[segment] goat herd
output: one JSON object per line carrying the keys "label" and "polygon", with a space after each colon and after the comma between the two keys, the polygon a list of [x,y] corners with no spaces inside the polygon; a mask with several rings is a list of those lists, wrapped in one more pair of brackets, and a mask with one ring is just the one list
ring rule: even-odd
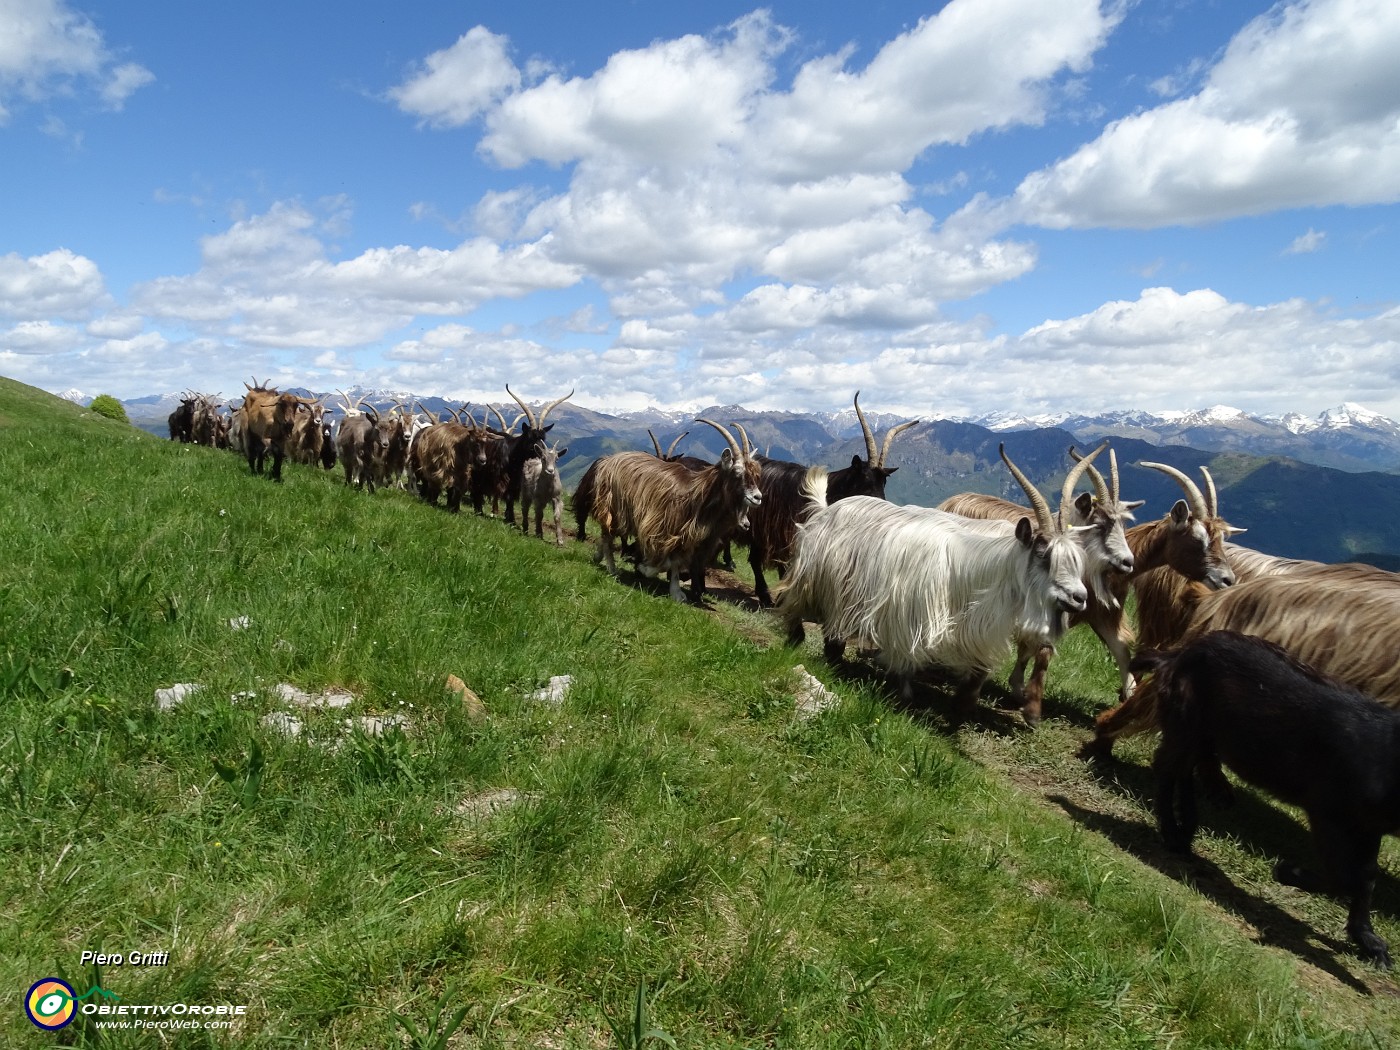
{"label": "goat herd", "polygon": [[[855,395],[867,455],[836,471],[773,460],[756,453],[743,426],[704,419],[726,442],[716,463],[661,452],[624,451],[602,456],[587,468],[571,501],[581,541],[590,517],[598,526],[599,557],[615,575],[615,542],[647,572],[667,572],[670,596],[682,601],[681,576],[688,571],[692,601],[704,600],[706,570],[731,540],[747,545],[759,604],[775,607],[792,643],[802,642],[805,621],[820,624],[827,659],[840,662],[849,642],[874,652],[908,696],[915,676],[935,666],[953,674],[958,714],[969,714],[989,673],[1013,644],[1017,655],[1009,683],[1027,724],[1040,722],[1046,670],[1063,630],[1087,622],[1111,653],[1120,672],[1120,704],[1099,715],[1084,757],[1106,759],[1118,738],[1156,728],[1162,737],[1154,762],[1157,819],[1167,846],[1188,854],[1197,824],[1193,773],[1221,799],[1230,793],[1221,766],[1307,813],[1323,870],[1319,875],[1280,862],[1274,875],[1290,885],[1339,892],[1350,900],[1347,932],[1366,959],[1389,969],[1389,947],[1372,929],[1370,915],[1381,837],[1400,831],[1400,576],[1363,564],[1332,565],[1270,556],[1226,541],[1239,531],[1221,517],[1211,473],[1201,467],[1204,489],[1171,465],[1142,463],[1175,479],[1184,493],[1160,520],[1131,524],[1141,501],[1122,501],[1116,457],[1108,451],[1109,479],[1093,465],[1108,443],[1073,459],[1055,510],[1002,449],[1000,455],[1031,507],[980,494],[955,495],[936,509],[887,503],[885,462],[894,438],[917,420],[890,429],[879,447]],[[512,525],[517,500],[526,531],[531,507],[541,537],[544,504],[552,505],[556,544],[562,544],[562,489],[548,417],[572,392],[534,411],[506,386],[522,412],[511,425],[495,407],[496,428],[460,409],[449,420],[399,404],[386,414],[342,393],[344,418],[334,426],[325,401],[280,392],[255,379],[237,410],[222,414],[216,398],[189,394],[170,418],[170,438],[233,448],[260,474],[267,454],[278,482],[283,459],[344,469],[347,485],[405,485],[433,505],[442,494],[453,512],[468,494],[478,515],[488,497]],[[1130,590],[1136,599],[1136,631],[1124,617]],[[771,595],[763,573],[771,567],[781,578]],[[1074,493],[1085,476],[1093,492]]]}

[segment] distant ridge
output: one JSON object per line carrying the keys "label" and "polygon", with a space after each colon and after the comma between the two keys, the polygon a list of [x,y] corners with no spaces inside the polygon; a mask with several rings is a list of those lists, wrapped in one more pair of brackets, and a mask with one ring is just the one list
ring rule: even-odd
{"label": "distant ridge", "polygon": [[[1141,460],[1163,461],[1198,479],[1201,465],[1210,468],[1219,489],[1221,511],[1231,523],[1248,529],[1241,542],[1267,553],[1332,562],[1359,560],[1400,571],[1400,474],[1374,471],[1349,472],[1283,457],[1215,451],[1124,436],[1113,438],[1125,498],[1148,501],[1138,516],[1142,521],[1164,514],[1181,493],[1175,482],[1156,471],[1140,467]],[[932,506],[957,491],[981,491],[1023,498],[997,455],[1001,443],[1037,486],[1054,501],[1068,465],[1067,447],[1090,443],[1064,426],[995,431],[974,422],[929,419],[898,438],[887,464],[898,468],[888,487],[892,501]],[[721,438],[689,414],[643,413],[624,418],[565,403],[551,416],[570,447],[566,477],[570,489],[595,456],[622,449],[650,448],[649,426],[665,444],[687,430],[689,434],[678,450],[714,458],[723,446]],[[703,409],[722,422],[742,421],[757,446],[778,458],[835,467],[864,452],[864,442],[852,420],[814,414],[752,411],[733,405]],[[165,415],[180,398],[176,393],[163,402],[162,394],[126,402],[131,419],[165,439]],[[1362,422],[1371,432],[1383,426],[1353,405],[1327,413],[1314,431],[1343,433]],[[13,384],[37,405],[45,401],[77,417],[88,416],[55,395]],[[877,435],[901,416],[870,414]],[[449,404],[439,397],[420,400],[433,412]],[[0,426],[18,422],[0,418]]]}

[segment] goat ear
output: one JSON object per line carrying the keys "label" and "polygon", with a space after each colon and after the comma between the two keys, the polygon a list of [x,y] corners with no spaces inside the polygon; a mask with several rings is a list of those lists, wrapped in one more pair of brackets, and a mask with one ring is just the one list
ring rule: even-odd
{"label": "goat ear", "polygon": [[1088,521],[1094,508],[1094,500],[1092,494],[1084,492],[1078,495],[1074,502],[1076,510],[1084,521]]}
{"label": "goat ear", "polygon": [[1031,547],[1034,539],[1034,530],[1028,517],[1021,517],[1018,521],[1016,525],[1015,535],[1018,541],[1027,547]]}
{"label": "goat ear", "polygon": [[562,459],[566,454],[568,450],[567,446],[557,449],[557,458]]}
{"label": "goat ear", "polygon": [[1172,525],[1177,528],[1184,528],[1189,521],[1190,517],[1190,509],[1187,503],[1184,499],[1179,499],[1172,507],[1169,514]]}
{"label": "goat ear", "polygon": [[899,469],[898,467],[876,467],[876,472],[883,477],[887,478]]}
{"label": "goat ear", "polygon": [[725,469],[729,469],[732,465],[734,461],[734,456],[731,449],[725,448],[721,454],[719,461],[719,465]]}
{"label": "goat ear", "polygon": [[542,429],[542,433],[547,433],[554,428],[554,424],[549,424]]}
{"label": "goat ear", "polygon": [[852,456],[852,460],[850,465],[852,468],[859,469],[863,464],[862,458],[857,454]]}
{"label": "goat ear", "polygon": [[1120,505],[1125,511],[1130,513],[1145,505],[1146,501],[1144,500],[1135,500],[1124,503],[1120,503]]}

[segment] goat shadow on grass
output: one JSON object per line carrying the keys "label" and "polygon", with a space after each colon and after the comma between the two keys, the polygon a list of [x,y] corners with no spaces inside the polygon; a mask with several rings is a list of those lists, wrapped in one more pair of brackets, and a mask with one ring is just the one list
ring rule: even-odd
{"label": "goat shadow on grass", "polygon": [[[716,604],[722,603],[752,609],[757,607],[753,596],[736,583],[723,581],[717,586],[711,581],[707,583],[702,602],[697,605],[692,598],[688,574],[684,574],[680,584],[685,597],[685,602],[689,607],[710,612]],[[636,569],[620,568],[617,579],[622,585],[654,595],[663,600],[670,600],[669,583],[666,573],[651,576]]]}
{"label": "goat shadow on grass", "polygon": [[[1211,799],[1207,791],[1197,785],[1200,826],[1219,836],[1235,839],[1260,855],[1316,868],[1320,865],[1307,821],[1275,805],[1264,795],[1234,779],[1233,804],[1222,806]],[[1116,759],[1094,761],[1093,774],[1101,786],[1133,802],[1149,813],[1154,812],[1155,776],[1150,768],[1123,762]],[[1400,880],[1382,868],[1377,876],[1371,910],[1392,919],[1400,919]],[[1154,823],[1149,831],[1155,839],[1157,833]]]}
{"label": "goat shadow on grass", "polygon": [[903,698],[898,682],[876,663],[858,655],[853,659],[844,659],[830,666],[835,676],[844,681],[873,687],[890,709],[903,714],[924,727],[949,738],[956,737],[959,731],[973,727],[1004,737],[1015,736],[1029,731],[1008,691],[991,681],[983,688],[981,700],[969,712],[962,712],[954,699],[955,681],[934,670],[923,672],[913,681],[912,698]]}
{"label": "goat shadow on grass", "polygon": [[1185,856],[1171,852],[1161,842],[1154,827],[1085,808],[1058,794],[1046,796],[1081,826],[1104,837],[1120,849],[1177,882],[1182,883],[1250,925],[1256,933],[1258,943],[1281,948],[1361,994],[1374,995],[1378,990],[1356,976],[1339,960],[1342,955],[1355,955],[1349,943],[1338,939],[1300,919],[1285,910],[1242,889],[1213,861],[1198,855]]}

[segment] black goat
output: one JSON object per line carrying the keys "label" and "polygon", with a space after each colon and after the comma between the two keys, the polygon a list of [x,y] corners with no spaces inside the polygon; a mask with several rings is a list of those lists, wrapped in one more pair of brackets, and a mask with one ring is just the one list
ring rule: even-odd
{"label": "black goat", "polygon": [[192,432],[194,417],[194,407],[199,395],[192,395],[182,398],[180,405],[168,415],[168,424],[170,440],[177,440],[183,443],[190,443],[192,439]]}
{"label": "black goat", "polygon": [[1382,835],[1400,831],[1400,714],[1345,684],[1322,675],[1273,643],[1233,632],[1219,631],[1204,635],[1171,654],[1146,649],[1130,663],[1132,672],[1154,671],[1160,691],[1161,743],[1152,762],[1157,782],[1156,815],[1167,847],[1189,855],[1198,820],[1191,773],[1198,772],[1212,794],[1227,802],[1233,792],[1220,769],[1222,763],[1244,780],[1305,811],[1324,873],[1318,874],[1281,861],[1273,868],[1276,880],[1309,891],[1332,889],[1350,898],[1346,931],[1365,958],[1386,969],[1392,965],[1387,943],[1372,930],[1370,911]]}
{"label": "black goat", "polygon": [[[513,428],[494,406],[487,406],[501,424],[499,431],[482,425],[482,458],[472,469],[469,480],[469,488],[474,510],[478,516],[483,516],[485,500],[490,499],[492,517],[498,513],[500,500],[506,496],[509,482],[508,467],[515,445],[519,443],[520,436],[509,433]],[[475,426],[475,418],[468,413],[468,417]],[[517,417],[517,424],[523,419],[522,415]]]}
{"label": "black goat", "polygon": [[[769,608],[773,603],[763,571],[766,566],[776,568],[781,579],[793,554],[798,526],[809,514],[809,505],[802,492],[808,467],[799,464],[757,456],[763,470],[759,479],[764,502],[750,511],[750,531],[738,538],[749,545],[749,562],[754,575],[756,595],[761,605]],[[894,437],[917,424],[917,420],[902,423],[889,430],[881,447],[877,449],[874,435],[859,406],[857,390],[853,402],[865,441],[868,457],[853,455],[850,465],[830,472],[827,481],[827,500],[829,504],[854,495],[865,495],[884,499],[887,478],[899,468],[884,465]]]}

